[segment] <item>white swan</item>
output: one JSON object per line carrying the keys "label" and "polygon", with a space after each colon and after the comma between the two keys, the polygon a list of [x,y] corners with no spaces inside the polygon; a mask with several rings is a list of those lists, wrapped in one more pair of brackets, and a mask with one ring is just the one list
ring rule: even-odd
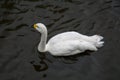
{"label": "white swan", "polygon": [[41,40],[38,46],[38,51],[42,52],[46,52],[47,51],[51,53],[52,55],[57,56],[67,56],[72,55],[83,52],[86,50],[98,51],[97,50],[97,48],[99,48],[103,46],[104,41],[100,41],[104,38],[101,36],[97,35],[89,36],[83,35],[77,32],[72,31],[68,32],[61,33],[53,37],[49,40],[47,44],[46,45],[47,35],[47,30],[45,25],[41,23],[36,23],[38,24],[34,24],[34,28],[40,32],[41,34]]}

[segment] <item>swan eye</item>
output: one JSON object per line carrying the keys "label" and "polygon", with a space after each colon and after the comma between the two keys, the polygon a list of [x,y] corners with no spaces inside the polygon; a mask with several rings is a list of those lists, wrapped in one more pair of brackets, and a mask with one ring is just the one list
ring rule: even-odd
{"label": "swan eye", "polygon": [[33,27],[36,29],[38,27],[35,23]]}

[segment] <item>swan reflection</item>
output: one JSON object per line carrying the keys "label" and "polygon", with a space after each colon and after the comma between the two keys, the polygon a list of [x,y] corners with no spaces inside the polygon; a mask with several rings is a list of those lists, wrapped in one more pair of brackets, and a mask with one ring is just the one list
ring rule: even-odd
{"label": "swan reflection", "polygon": [[48,66],[46,62],[45,61],[46,58],[44,53],[38,53],[39,61],[38,60],[34,60],[30,62],[34,68],[35,70],[35,71],[39,72],[44,71],[48,69]]}
{"label": "swan reflection", "polygon": [[78,54],[70,56],[54,56],[55,58],[61,61],[66,64],[71,64],[75,63],[81,58],[85,56],[90,56],[90,55],[92,51],[86,50],[88,51],[83,52],[82,54]]}

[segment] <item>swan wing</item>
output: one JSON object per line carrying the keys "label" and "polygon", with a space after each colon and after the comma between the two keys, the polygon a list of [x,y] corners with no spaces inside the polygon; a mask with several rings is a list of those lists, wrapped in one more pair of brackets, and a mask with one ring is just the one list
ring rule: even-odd
{"label": "swan wing", "polygon": [[99,42],[104,38],[102,36],[96,35],[90,36],[84,35],[74,31],[69,31],[71,32],[66,32],[58,34],[53,37],[49,40],[48,45],[50,43],[54,44],[53,43],[60,41],[73,40],[82,40],[88,42],[89,42],[95,45],[95,44]]}
{"label": "swan wing", "polygon": [[85,41],[75,40],[67,40],[69,41],[64,41],[49,45],[47,45],[47,48],[49,52],[53,55],[58,56],[65,56],[72,55],[83,52],[86,50],[96,50],[96,47],[93,45]]}

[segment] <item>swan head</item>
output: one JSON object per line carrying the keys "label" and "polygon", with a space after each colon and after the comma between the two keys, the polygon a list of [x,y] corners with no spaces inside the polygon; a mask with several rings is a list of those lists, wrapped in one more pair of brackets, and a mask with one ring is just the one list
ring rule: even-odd
{"label": "swan head", "polygon": [[47,32],[46,26],[44,24],[40,23],[36,23],[36,25],[35,23],[33,27],[38,31],[42,33]]}

